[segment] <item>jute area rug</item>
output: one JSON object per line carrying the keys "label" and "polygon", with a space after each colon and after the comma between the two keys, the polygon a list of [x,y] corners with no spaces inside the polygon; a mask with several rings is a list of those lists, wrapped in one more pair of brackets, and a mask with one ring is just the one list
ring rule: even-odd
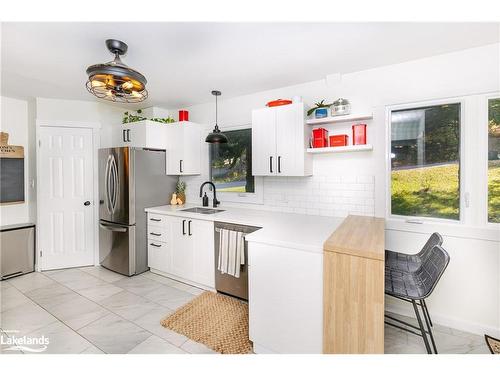
{"label": "jute area rug", "polygon": [[234,298],[221,294],[209,292],[205,292],[193,300],[162,320],[161,325],[185,336],[197,342],[201,343],[218,352],[224,354],[244,354],[252,352],[252,345],[249,340],[248,323],[248,305]]}

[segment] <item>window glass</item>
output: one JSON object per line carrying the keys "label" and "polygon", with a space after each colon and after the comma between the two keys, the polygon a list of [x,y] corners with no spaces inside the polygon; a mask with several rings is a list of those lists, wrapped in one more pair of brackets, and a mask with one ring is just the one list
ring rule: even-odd
{"label": "window glass", "polygon": [[458,220],[460,215],[460,103],[449,104],[393,111],[391,115],[391,210],[393,215],[428,217]]}
{"label": "window glass", "polygon": [[226,192],[251,193],[255,193],[255,179],[252,175],[251,154],[251,129],[241,129],[243,130],[225,131],[224,133],[228,138],[228,143],[224,144],[210,144],[210,168],[212,182],[216,185],[217,191]]}
{"label": "window glass", "polygon": [[500,98],[488,100],[488,222],[500,223]]}

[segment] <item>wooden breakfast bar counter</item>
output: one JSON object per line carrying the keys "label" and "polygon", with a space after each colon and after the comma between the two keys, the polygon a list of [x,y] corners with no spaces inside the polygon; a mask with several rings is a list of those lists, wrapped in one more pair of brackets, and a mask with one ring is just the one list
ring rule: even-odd
{"label": "wooden breakfast bar counter", "polygon": [[384,274],[385,230],[384,219],[380,218],[360,216],[348,216],[324,243],[323,264],[323,353],[350,354],[384,354]]}

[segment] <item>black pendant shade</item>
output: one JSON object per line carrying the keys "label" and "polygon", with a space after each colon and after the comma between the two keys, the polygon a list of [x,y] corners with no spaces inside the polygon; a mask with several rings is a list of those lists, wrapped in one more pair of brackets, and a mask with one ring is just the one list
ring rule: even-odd
{"label": "black pendant shade", "polygon": [[206,137],[205,141],[212,144],[227,143],[228,139],[220,130],[217,123],[217,118],[218,114],[217,109],[217,97],[221,95],[221,92],[215,90],[210,93],[215,96],[216,100],[216,123],[213,131]]}
{"label": "black pendant shade", "polygon": [[87,90],[94,95],[99,98],[116,102],[131,103],[143,102],[149,96],[146,87],[147,80],[141,73],[129,67],[121,61],[120,56],[126,53],[128,46],[122,41],[111,39],[107,39],[106,44],[109,51],[115,56],[114,60],[103,64],[96,64],[88,67],[86,71],[88,78],[86,85]]}

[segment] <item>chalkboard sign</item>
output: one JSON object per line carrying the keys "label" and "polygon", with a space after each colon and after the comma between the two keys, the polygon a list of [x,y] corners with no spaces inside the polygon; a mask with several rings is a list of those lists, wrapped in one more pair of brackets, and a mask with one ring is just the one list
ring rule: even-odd
{"label": "chalkboard sign", "polygon": [[0,203],[11,203],[24,202],[25,198],[24,193],[24,159],[0,158]]}
{"label": "chalkboard sign", "polygon": [[16,146],[8,145],[8,134],[3,132],[0,135],[0,204],[6,204],[21,203],[25,201],[24,186],[24,148],[21,146]]}

